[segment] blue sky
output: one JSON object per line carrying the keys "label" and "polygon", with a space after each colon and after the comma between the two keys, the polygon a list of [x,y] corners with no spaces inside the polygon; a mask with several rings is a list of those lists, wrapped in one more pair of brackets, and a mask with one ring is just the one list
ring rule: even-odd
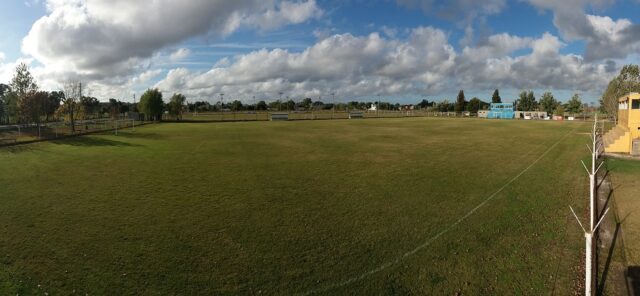
{"label": "blue sky", "polygon": [[90,85],[89,93],[103,100],[113,97],[126,100],[150,87],[158,87],[165,93],[182,92],[191,99],[214,100],[220,92],[232,98],[248,100],[254,96],[272,100],[280,91],[294,98],[329,96],[334,91],[340,100],[375,100],[379,95],[392,101],[411,103],[423,98],[435,99],[454,98],[459,89],[464,89],[468,98],[475,96],[488,100],[494,88],[499,88],[506,100],[514,99],[521,90],[532,89],[540,96],[544,90],[552,91],[560,100],[566,100],[574,93],[580,93],[587,102],[595,102],[608,82],[625,63],[638,63],[640,31],[634,19],[640,5],[638,1],[572,0],[562,2],[546,0],[513,1],[501,0],[474,1],[398,0],[362,1],[314,0],[221,1],[214,3],[205,0],[183,1],[69,0],[4,1],[0,6],[0,83],[7,83],[17,62],[25,62],[30,65],[42,88],[57,89],[65,80],[78,79]]}

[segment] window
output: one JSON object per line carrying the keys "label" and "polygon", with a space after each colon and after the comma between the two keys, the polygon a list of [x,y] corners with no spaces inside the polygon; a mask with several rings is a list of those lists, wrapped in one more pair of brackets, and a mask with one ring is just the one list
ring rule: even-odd
{"label": "window", "polygon": [[630,109],[640,109],[640,99],[636,99],[632,100],[632,108]]}

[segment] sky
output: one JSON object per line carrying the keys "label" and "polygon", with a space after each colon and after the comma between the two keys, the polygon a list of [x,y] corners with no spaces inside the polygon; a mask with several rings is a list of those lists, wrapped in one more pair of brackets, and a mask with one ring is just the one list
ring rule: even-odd
{"label": "sky", "polygon": [[416,103],[420,100],[453,100],[462,88],[468,100],[474,96],[489,101],[494,89],[499,88],[504,101],[513,101],[522,90],[533,90],[539,98],[544,91],[551,91],[560,101],[566,101],[575,93],[580,94],[585,102],[597,102],[608,83],[626,63],[640,64],[640,26],[637,15],[640,10],[640,0],[513,0],[452,0],[448,1],[428,0],[184,0],[20,0],[0,2],[0,83],[9,83],[17,63],[28,63],[41,89],[58,91],[66,81],[82,81],[87,94],[104,101],[110,98],[131,102],[149,88],[159,88],[166,97],[176,92],[185,94],[189,101],[202,100],[217,102],[222,93],[225,100],[237,99],[250,103],[260,99],[271,100],[281,97],[299,100],[305,97],[329,101],[334,93],[337,101],[375,101],[379,99],[403,103]]}

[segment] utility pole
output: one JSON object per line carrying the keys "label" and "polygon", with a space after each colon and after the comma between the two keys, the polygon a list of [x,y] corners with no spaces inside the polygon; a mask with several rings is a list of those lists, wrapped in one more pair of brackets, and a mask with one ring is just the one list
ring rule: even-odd
{"label": "utility pole", "polygon": [[224,101],[224,93],[220,93],[219,96],[220,94],[220,110],[222,113]]}

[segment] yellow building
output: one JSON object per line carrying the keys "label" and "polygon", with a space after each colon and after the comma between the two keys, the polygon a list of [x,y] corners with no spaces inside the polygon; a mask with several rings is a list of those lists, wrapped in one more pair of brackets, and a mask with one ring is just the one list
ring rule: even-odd
{"label": "yellow building", "polygon": [[630,153],[636,155],[640,155],[640,93],[630,93],[629,95],[622,97],[618,100],[618,119],[617,126],[606,134],[604,137],[605,152],[610,153]]}

